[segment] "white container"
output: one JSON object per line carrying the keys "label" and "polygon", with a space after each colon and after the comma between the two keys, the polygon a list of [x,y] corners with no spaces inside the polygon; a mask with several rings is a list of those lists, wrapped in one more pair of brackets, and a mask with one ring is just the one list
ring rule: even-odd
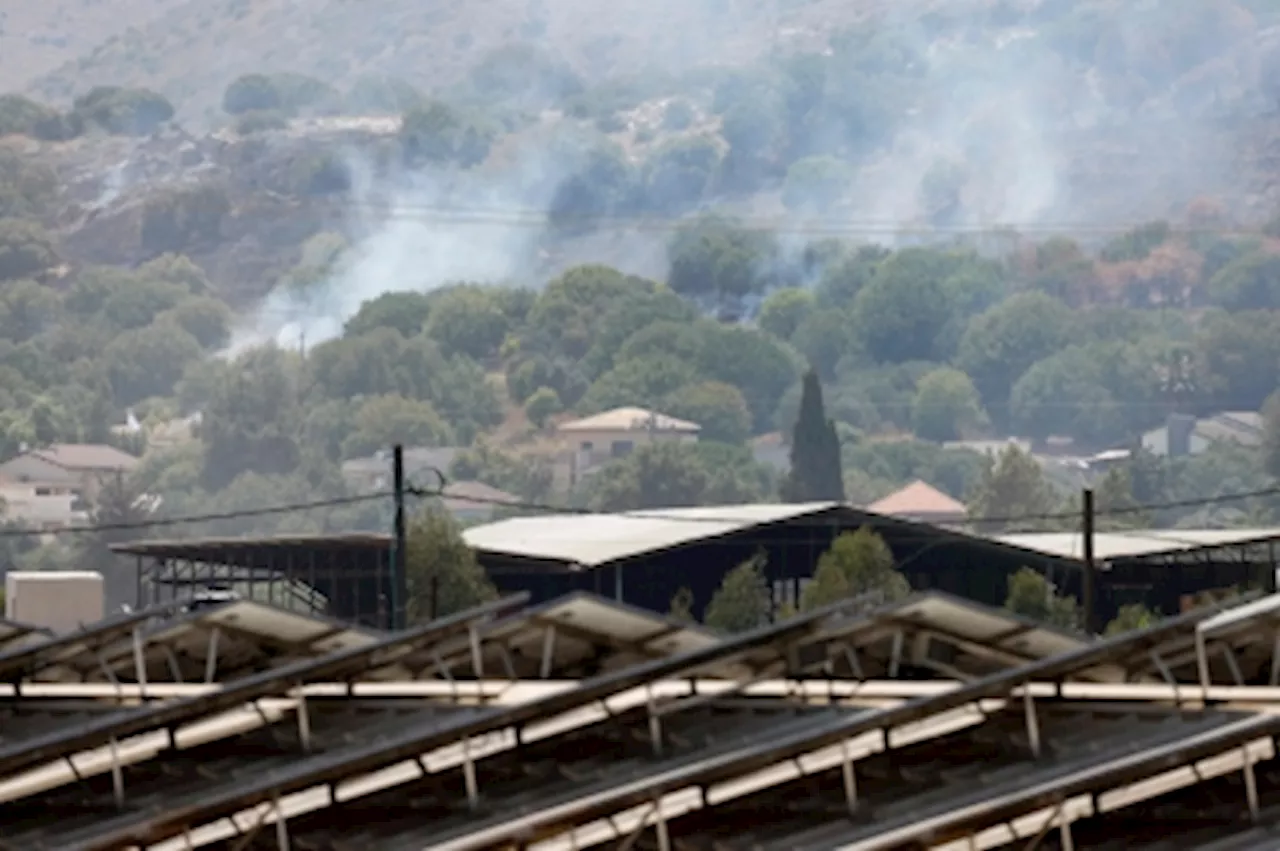
{"label": "white container", "polygon": [[5,578],[5,617],[10,620],[50,629],[58,633],[68,633],[102,620],[105,615],[105,594],[103,576],[95,571],[10,571]]}

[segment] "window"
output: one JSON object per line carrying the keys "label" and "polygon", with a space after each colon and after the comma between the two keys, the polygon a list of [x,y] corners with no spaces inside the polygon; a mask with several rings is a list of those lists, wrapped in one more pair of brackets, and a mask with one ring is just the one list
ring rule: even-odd
{"label": "window", "polygon": [[634,447],[634,441],[626,440],[628,441],[614,441],[611,446],[611,456],[615,458],[625,457],[631,453]]}
{"label": "window", "polygon": [[593,443],[590,441],[584,441],[580,443],[580,450],[586,452],[591,452],[593,449]]}

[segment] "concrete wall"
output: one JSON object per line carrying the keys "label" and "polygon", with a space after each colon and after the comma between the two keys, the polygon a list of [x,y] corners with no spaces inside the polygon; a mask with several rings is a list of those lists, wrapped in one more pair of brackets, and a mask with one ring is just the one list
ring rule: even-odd
{"label": "concrete wall", "polygon": [[103,619],[105,615],[105,596],[103,576],[99,573],[87,571],[12,571],[5,576],[5,618],[47,628],[59,633],[70,632]]}

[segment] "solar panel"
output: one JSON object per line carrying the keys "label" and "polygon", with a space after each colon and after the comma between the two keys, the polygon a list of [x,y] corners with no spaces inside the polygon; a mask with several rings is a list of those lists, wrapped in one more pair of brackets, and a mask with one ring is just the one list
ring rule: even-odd
{"label": "solar panel", "polygon": [[28,644],[50,637],[52,633],[42,628],[5,619],[0,618],[0,653],[11,651]]}
{"label": "solar panel", "polygon": [[[470,677],[502,676],[512,679],[580,678],[619,670],[636,664],[708,648],[721,640],[720,636],[697,625],[685,624],[660,615],[587,593],[576,593],[522,611],[484,629],[485,647],[477,663],[469,645],[464,644],[441,656],[451,676]],[[402,668],[368,671],[365,679],[403,679],[412,672]],[[735,676],[742,672],[725,667],[712,675]],[[425,668],[431,660],[421,660]]]}

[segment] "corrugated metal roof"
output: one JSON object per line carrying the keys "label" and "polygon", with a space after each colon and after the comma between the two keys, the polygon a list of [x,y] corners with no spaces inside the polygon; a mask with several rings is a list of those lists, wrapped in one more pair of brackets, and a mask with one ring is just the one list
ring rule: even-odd
{"label": "corrugated metal roof", "polygon": [[548,561],[565,562],[589,567],[747,529],[755,526],[798,518],[834,508],[842,504],[833,501],[789,505],[763,504],[666,509],[595,515],[558,515],[512,518],[467,529],[463,533],[467,544],[478,551]]}
{"label": "corrugated metal roof", "polygon": [[[1141,530],[1094,533],[1094,551],[1096,560],[1104,560],[1174,553],[1217,546],[1226,546],[1280,539],[1280,527],[1219,530]],[[1056,533],[1022,533],[993,536],[994,541],[1056,557],[1078,559],[1083,558],[1083,535],[1075,532]]]}

